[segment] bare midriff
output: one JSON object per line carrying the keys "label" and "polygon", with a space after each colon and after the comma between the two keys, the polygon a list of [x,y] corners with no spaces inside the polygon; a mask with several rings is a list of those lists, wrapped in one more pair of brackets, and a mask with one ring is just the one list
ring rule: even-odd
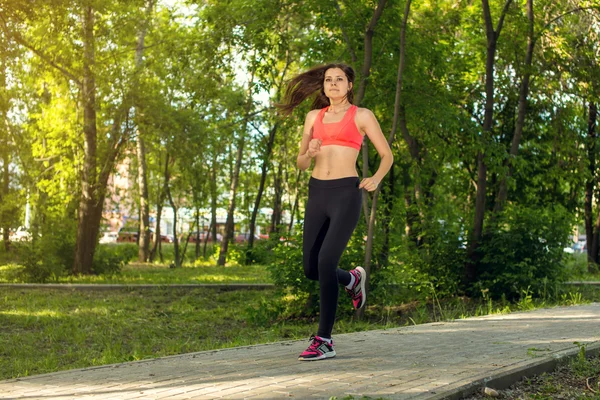
{"label": "bare midriff", "polygon": [[351,147],[336,145],[329,145],[325,146],[321,146],[319,154],[315,158],[315,165],[312,171],[312,177],[322,180],[336,179],[350,177],[359,177],[356,168],[356,162],[359,151]]}

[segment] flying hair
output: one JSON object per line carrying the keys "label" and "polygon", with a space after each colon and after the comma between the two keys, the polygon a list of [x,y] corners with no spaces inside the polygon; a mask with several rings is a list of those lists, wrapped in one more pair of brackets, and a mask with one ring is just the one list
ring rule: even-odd
{"label": "flying hair", "polygon": [[[326,71],[333,68],[338,68],[342,70],[350,83],[354,83],[355,77],[355,73],[351,66],[341,63],[331,63],[324,65],[314,67],[307,71],[292,78],[288,83],[284,97],[284,101],[276,106],[280,109],[283,114],[288,115],[307,98],[317,93],[310,109],[320,109],[330,105],[329,99],[324,92],[324,80]],[[347,94],[347,99],[349,103],[353,104],[353,90],[351,89]]]}

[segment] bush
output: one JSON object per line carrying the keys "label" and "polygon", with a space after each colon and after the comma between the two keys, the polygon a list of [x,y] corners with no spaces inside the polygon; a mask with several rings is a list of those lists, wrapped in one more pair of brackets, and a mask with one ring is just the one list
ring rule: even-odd
{"label": "bush", "polygon": [[488,227],[490,234],[485,236],[483,242],[478,249],[480,260],[478,267],[478,281],[473,288],[477,291],[489,289],[490,296],[498,298],[504,295],[510,300],[516,299],[523,290],[530,290],[537,295],[543,293],[547,287],[552,287],[565,278],[565,270],[563,259],[565,254],[563,250],[567,245],[572,225],[571,218],[562,206],[549,206],[545,208],[532,208],[520,205],[508,204],[506,208]]}
{"label": "bush", "polygon": [[245,256],[246,263],[253,264],[266,265],[270,264],[275,261],[274,250],[280,243],[279,240],[271,239],[267,240],[255,240],[252,249],[247,249],[247,244],[245,244],[246,250],[246,258]]}
{"label": "bush", "polygon": [[[284,290],[288,290],[291,295],[304,299],[310,297],[314,299],[318,298],[318,287],[314,281],[307,279],[304,273],[303,263],[302,240],[302,230],[300,227],[297,234],[289,237],[287,241],[279,243],[273,250],[274,257],[272,262],[267,267],[275,285]],[[313,301],[312,308],[317,306]]]}
{"label": "bush", "polygon": [[400,286],[406,294],[404,301],[409,301],[433,290],[441,297],[455,296],[459,291],[459,286],[465,263],[466,249],[459,228],[454,229],[441,223],[430,224],[425,234],[422,245],[418,247],[406,237],[400,238],[400,245],[391,250],[389,264],[377,277],[383,281]]}
{"label": "bush", "polygon": [[44,283],[50,281],[57,281],[62,276],[66,275],[72,267],[74,262],[75,242],[75,232],[73,224],[62,224],[51,229],[48,229],[48,233],[42,236],[36,237],[30,242],[24,244],[19,248],[20,254],[20,259],[24,267],[21,272],[23,281],[27,282]]}
{"label": "bush", "polygon": [[138,253],[138,246],[132,243],[125,243],[119,244],[98,245],[95,253],[92,268],[93,272],[98,275],[112,275],[120,273],[123,266],[130,262]]}

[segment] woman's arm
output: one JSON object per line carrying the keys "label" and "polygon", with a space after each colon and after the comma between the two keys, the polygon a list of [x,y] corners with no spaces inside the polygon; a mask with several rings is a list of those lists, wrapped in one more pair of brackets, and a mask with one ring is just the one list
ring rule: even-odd
{"label": "woman's arm", "polygon": [[375,174],[372,177],[363,179],[359,187],[364,188],[369,191],[374,191],[392,167],[393,163],[393,155],[390,147],[384,135],[374,114],[369,110],[361,107],[358,111],[358,123],[359,127],[368,137],[375,147],[381,159],[379,167]]}
{"label": "woman's arm", "polygon": [[304,170],[310,167],[313,158],[319,153],[321,141],[317,139],[312,139],[313,125],[319,110],[312,110],[307,115],[305,120],[302,139],[297,159],[297,165],[299,169]]}

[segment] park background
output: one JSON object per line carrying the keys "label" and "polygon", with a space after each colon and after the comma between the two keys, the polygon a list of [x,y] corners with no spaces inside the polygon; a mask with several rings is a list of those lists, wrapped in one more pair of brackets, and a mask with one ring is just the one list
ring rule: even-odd
{"label": "park background", "polygon": [[[600,96],[599,1],[554,0],[368,1],[358,0],[104,1],[13,0],[0,3],[0,133],[2,260],[0,279],[7,283],[125,283],[132,286],[119,293],[2,289],[1,333],[4,377],[311,335],[319,305],[316,286],[303,277],[300,244],[309,173],[298,171],[295,162],[309,100],[287,118],[276,112],[290,78],[314,65],[345,61],[357,70],[355,104],[373,110],[393,151],[396,163],[376,193],[364,193],[362,218],[340,265],[348,269],[362,264],[369,273],[369,306],[355,314],[341,298],[338,331],[348,331],[562,303],[577,303],[596,295],[571,290],[564,281],[596,278],[600,232],[597,107]],[[273,289],[231,292],[160,289],[151,292],[134,289],[136,283],[199,283],[274,283]],[[356,168],[367,177],[379,166],[374,147],[366,139]],[[40,361],[33,351],[41,346],[49,356]]]}

